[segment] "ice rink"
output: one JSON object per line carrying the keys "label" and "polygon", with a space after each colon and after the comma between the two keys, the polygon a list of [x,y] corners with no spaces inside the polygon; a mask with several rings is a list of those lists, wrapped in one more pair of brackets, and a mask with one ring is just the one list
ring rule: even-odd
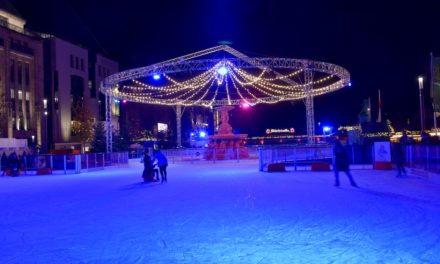
{"label": "ice rink", "polygon": [[333,172],[312,172],[308,171],[276,173],[258,172],[257,161],[195,164],[170,164],[168,171],[168,183],[141,183],[142,164],[134,160],[128,168],[117,168],[83,174],[10,177],[0,177],[0,264],[55,263],[239,263],[247,264],[282,263],[440,263],[440,181],[436,176],[410,175],[405,178],[395,178],[396,171],[351,170],[360,188],[351,188],[345,175],[341,174],[341,188],[333,187]]}

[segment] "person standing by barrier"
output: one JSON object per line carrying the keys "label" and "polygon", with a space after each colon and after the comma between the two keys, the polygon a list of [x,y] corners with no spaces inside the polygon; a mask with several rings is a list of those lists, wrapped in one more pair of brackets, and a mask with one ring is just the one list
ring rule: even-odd
{"label": "person standing by barrier", "polygon": [[19,165],[19,160],[15,152],[14,152],[9,155],[8,160],[11,176],[16,177],[14,176],[19,176],[19,169],[20,163]]}
{"label": "person standing by barrier", "polygon": [[8,157],[6,155],[4,151],[1,157],[1,169],[2,173],[1,176],[4,176],[9,167]]}
{"label": "person standing by barrier", "polygon": [[161,177],[161,183],[166,182],[167,182],[167,171],[168,161],[164,154],[159,150],[154,150],[153,155],[154,159],[156,159],[158,164],[159,170]]}
{"label": "person standing by barrier", "polygon": [[395,158],[396,165],[398,173],[395,177],[402,177],[406,176],[406,171],[404,166],[406,158],[406,146],[409,140],[406,131],[402,131],[402,136],[399,140],[399,142],[396,147]]}
{"label": "person standing by barrier", "polygon": [[350,182],[351,186],[355,187],[359,187],[358,186],[354,180],[349,170],[349,158],[347,153],[340,141],[339,137],[336,137],[334,146],[333,150],[334,156],[334,164],[333,164],[335,176],[335,186],[338,187],[340,186],[339,177],[339,172],[341,171],[345,172]]}

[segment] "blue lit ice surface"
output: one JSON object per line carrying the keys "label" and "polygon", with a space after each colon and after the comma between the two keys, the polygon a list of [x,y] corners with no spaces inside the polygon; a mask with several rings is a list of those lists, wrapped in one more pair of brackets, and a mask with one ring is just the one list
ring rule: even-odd
{"label": "blue lit ice surface", "polygon": [[440,198],[438,194],[440,183],[437,178],[411,177],[396,180],[394,171],[353,170],[352,174],[362,188],[356,189],[349,186],[345,175],[341,175],[341,188],[333,188],[333,172],[307,172],[303,171],[279,173],[258,172],[257,161],[169,164],[167,184],[140,184],[142,165],[137,158],[131,161],[129,168],[116,168],[81,174],[42,176],[0,177],[0,205],[2,212],[0,219],[1,252],[0,263],[126,263],[437,263],[440,258]]}

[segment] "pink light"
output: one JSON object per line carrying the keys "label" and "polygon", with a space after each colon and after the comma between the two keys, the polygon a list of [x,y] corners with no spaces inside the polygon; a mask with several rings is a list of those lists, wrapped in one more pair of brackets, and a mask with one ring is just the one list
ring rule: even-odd
{"label": "pink light", "polygon": [[122,103],[125,103],[123,104],[127,103],[127,100],[123,99],[125,100],[122,100]]}
{"label": "pink light", "polygon": [[249,108],[250,106],[250,104],[248,103],[242,103],[241,106],[243,108]]}

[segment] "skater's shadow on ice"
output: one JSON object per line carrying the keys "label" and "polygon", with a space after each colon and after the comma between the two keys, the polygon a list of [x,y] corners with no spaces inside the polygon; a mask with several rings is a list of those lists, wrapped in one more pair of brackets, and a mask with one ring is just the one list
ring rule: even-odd
{"label": "skater's shadow on ice", "polygon": [[426,204],[436,206],[440,206],[440,203],[433,201],[422,199],[416,197],[412,197],[396,193],[380,191],[364,188],[358,188],[358,190],[364,193],[375,196],[383,198],[390,198],[396,200],[403,201]]}
{"label": "skater's shadow on ice", "polygon": [[126,185],[121,187],[122,190],[128,190],[141,189],[152,188],[156,187],[160,185],[160,182],[159,184],[156,182],[137,182],[132,184]]}

